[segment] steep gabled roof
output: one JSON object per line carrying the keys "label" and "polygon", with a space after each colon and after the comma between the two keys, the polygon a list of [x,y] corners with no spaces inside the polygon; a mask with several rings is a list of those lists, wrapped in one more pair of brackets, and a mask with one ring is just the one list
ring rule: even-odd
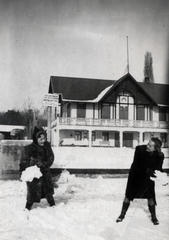
{"label": "steep gabled roof", "polygon": [[58,93],[62,94],[62,98],[64,99],[71,100],[79,100],[84,101],[89,100],[93,100],[98,97],[99,94],[105,89],[114,83],[116,81],[109,80],[93,79],[83,78],[63,77],[59,77],[51,76],[50,81],[49,89],[49,93]]}
{"label": "steep gabled roof", "polygon": [[77,101],[86,101],[95,102],[100,101],[100,99],[104,97],[104,95],[108,94],[108,92],[116,88],[128,77],[134,82],[138,85],[142,92],[143,92],[155,103],[159,105],[168,105],[169,107],[169,85],[167,84],[161,84],[141,82],[137,82],[130,74],[127,74],[121,78],[118,81],[112,80],[95,79],[83,78],[66,77],[56,76],[51,76],[50,80],[49,89],[49,93],[57,93],[62,95],[62,99],[64,100]]}
{"label": "steep gabled roof", "polygon": [[139,82],[140,86],[142,86],[143,89],[145,89],[145,91],[149,93],[150,97],[151,95],[152,97],[155,101],[156,103],[157,101],[158,105],[168,105],[169,107],[169,84],[159,84],[153,83]]}
{"label": "steep gabled roof", "polygon": [[[153,104],[157,105],[157,103],[147,91],[136,81],[130,73],[128,73],[115,82],[105,95],[104,95],[102,99],[104,101],[107,97],[107,101],[111,102],[111,101],[115,102],[116,101],[117,93],[119,93],[122,91],[130,91],[135,97],[135,99],[136,103],[145,104],[153,103]],[[116,91],[116,95],[115,93]]]}

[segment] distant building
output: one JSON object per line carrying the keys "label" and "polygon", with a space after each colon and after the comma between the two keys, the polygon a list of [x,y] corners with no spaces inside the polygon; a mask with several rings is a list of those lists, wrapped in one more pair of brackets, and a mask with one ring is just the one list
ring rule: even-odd
{"label": "distant building", "polygon": [[26,128],[25,126],[11,125],[0,125],[0,140],[5,139],[14,139],[19,140],[24,139]]}
{"label": "distant building", "polygon": [[168,148],[169,146],[169,135],[168,131],[169,125],[169,84],[163,84],[150,83],[142,82],[138,82],[128,73],[117,81],[113,80],[104,80],[84,78],[63,77],[51,76],[50,80],[48,94],[59,94],[59,104],[58,108],[54,107],[50,107],[50,118],[48,118],[50,128],[52,145],[60,147],[67,146],[105,147],[128,147],[133,148],[137,145],[146,142],[153,136],[159,137],[163,143],[163,147]]}

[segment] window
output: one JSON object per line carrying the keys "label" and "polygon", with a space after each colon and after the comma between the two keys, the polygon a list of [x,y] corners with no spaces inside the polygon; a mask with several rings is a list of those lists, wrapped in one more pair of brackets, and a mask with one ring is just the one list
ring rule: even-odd
{"label": "window", "polygon": [[95,141],[96,139],[96,133],[92,131],[92,141]]}
{"label": "window", "polygon": [[167,134],[165,133],[161,133],[161,136],[160,137],[163,144],[167,143]]}
{"label": "window", "polygon": [[77,118],[85,118],[86,116],[85,111],[86,113],[86,104],[84,103],[77,103]]}
{"label": "window", "polygon": [[166,108],[164,107],[160,107],[159,110],[159,121],[166,121],[166,114],[167,116],[166,112]]}
{"label": "window", "polygon": [[145,109],[143,105],[138,105],[137,108],[137,110],[136,114],[137,112],[136,119],[137,120],[145,120]]}
{"label": "window", "polygon": [[105,119],[110,119],[110,105],[108,104],[103,103],[102,106],[102,117],[100,118]]}
{"label": "window", "polygon": [[133,133],[125,132],[123,134],[123,146],[132,148],[133,146]]}
{"label": "window", "polygon": [[119,115],[119,119],[128,119],[128,106],[122,105],[121,103],[120,108]]}
{"label": "window", "polygon": [[131,93],[127,91],[123,91],[120,93],[119,94],[117,98],[117,109],[119,109],[119,119],[123,119],[128,120],[129,118],[129,111],[134,111],[134,98],[132,94],[133,93]]}
{"label": "window", "polygon": [[80,131],[75,131],[75,141],[79,141],[82,140],[82,132]]}
{"label": "window", "polygon": [[69,102],[67,105],[67,117],[71,117],[71,104]]}
{"label": "window", "polygon": [[109,132],[103,132],[102,135],[102,140],[105,141],[109,141]]}

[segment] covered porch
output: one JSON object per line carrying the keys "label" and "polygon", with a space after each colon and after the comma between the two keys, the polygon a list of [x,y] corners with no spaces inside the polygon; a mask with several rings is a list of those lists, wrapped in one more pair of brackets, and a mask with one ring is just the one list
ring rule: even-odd
{"label": "covered porch", "polygon": [[70,128],[60,128],[55,127],[55,128],[52,132],[52,141],[54,144],[53,146],[61,147],[68,146],[74,147],[78,146],[83,147],[107,147],[111,148],[114,147],[121,148],[123,147],[134,148],[138,145],[140,145],[146,143],[151,137],[155,136],[160,138],[163,142],[163,147],[167,148],[169,144],[168,143],[168,135],[167,131],[161,131],[157,129],[155,130],[157,131],[152,131],[149,129],[133,129],[125,128],[117,130],[117,127],[116,129],[108,128],[102,128],[98,127],[85,129],[83,128],[78,127]]}

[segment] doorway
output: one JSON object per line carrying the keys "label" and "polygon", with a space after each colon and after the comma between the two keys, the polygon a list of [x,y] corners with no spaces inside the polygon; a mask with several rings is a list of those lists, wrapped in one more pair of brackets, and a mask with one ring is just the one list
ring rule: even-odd
{"label": "doorway", "polygon": [[123,146],[126,147],[132,148],[133,146],[133,133],[123,133]]}

